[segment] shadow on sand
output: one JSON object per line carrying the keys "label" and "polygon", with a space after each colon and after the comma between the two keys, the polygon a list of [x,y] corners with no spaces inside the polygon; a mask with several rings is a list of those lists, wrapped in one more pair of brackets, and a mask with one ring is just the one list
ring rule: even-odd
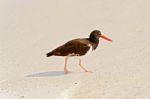
{"label": "shadow on sand", "polygon": [[28,75],[25,77],[46,77],[59,76],[63,76],[64,74],[64,72],[62,71],[49,71],[47,72],[36,73],[34,74]]}

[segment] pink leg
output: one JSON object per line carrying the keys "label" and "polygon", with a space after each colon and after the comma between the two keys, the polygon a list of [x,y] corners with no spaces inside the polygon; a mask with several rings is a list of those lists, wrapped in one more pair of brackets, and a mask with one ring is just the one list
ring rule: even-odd
{"label": "pink leg", "polygon": [[67,63],[68,57],[66,57],[65,60],[65,65],[64,70],[64,74],[68,74],[69,72],[67,68]]}
{"label": "pink leg", "polygon": [[90,71],[88,71],[86,68],[85,69],[81,63],[81,59],[79,59],[79,66],[86,72],[88,72],[93,73]]}

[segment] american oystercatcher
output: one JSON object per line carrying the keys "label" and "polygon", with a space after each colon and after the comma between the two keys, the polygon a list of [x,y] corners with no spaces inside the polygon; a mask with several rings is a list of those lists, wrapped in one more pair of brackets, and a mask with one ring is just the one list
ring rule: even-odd
{"label": "american oystercatcher", "polygon": [[[90,53],[95,50],[98,46],[99,42],[99,38],[102,38],[111,42],[112,42],[112,40],[105,36],[101,34],[101,31],[97,30],[95,30],[91,32],[89,38],[84,38],[74,39],[69,41],[63,45],[55,49],[48,53],[47,52],[47,57],[54,56],[65,56],[65,61],[64,72],[65,74],[69,73],[68,69],[67,68],[67,61],[69,57],[77,56],[82,56],[86,55]],[[89,71],[85,68],[84,67],[81,63],[81,61],[80,57],[79,58],[79,66],[86,72],[91,72]]]}

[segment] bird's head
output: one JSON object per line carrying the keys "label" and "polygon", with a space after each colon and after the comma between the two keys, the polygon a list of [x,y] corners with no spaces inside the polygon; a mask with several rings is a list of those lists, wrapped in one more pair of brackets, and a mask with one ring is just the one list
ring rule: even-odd
{"label": "bird's head", "polygon": [[102,38],[111,42],[113,41],[109,38],[101,34],[101,31],[97,30],[93,30],[95,31],[92,31],[89,37],[90,40],[95,41],[99,41],[99,38]]}

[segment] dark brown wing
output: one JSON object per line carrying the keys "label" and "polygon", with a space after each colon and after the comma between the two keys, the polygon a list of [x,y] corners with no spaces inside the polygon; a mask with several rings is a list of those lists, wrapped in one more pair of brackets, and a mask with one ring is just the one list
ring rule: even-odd
{"label": "dark brown wing", "polygon": [[75,55],[81,56],[86,54],[86,53],[90,48],[88,45],[88,40],[84,39],[74,39],[76,40],[72,40],[59,47],[55,49],[51,52],[50,51],[51,55],[60,56],[67,56],[71,54],[73,56],[77,56]]}

